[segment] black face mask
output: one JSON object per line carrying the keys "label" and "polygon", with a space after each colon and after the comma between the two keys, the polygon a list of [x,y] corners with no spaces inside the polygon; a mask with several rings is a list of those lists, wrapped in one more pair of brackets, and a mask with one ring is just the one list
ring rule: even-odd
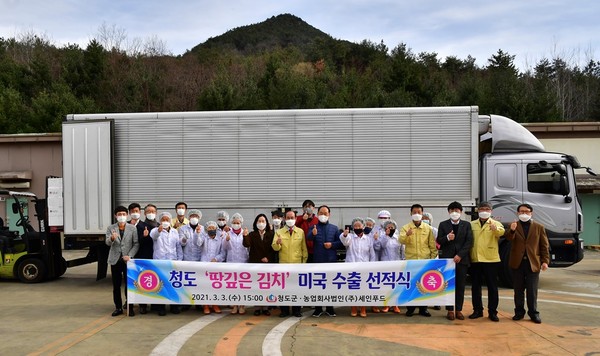
{"label": "black face mask", "polygon": [[394,228],[390,229],[390,233],[389,236],[392,237],[393,237],[396,230],[397,229],[392,229]]}
{"label": "black face mask", "polygon": [[215,230],[208,230],[207,233],[209,237],[215,237],[217,233],[217,231]]}
{"label": "black face mask", "polygon": [[369,234],[372,230],[372,228],[370,227],[365,227],[364,229],[364,233],[367,234]]}
{"label": "black face mask", "polygon": [[355,229],[353,230],[356,235],[361,235],[363,233],[363,229]]}

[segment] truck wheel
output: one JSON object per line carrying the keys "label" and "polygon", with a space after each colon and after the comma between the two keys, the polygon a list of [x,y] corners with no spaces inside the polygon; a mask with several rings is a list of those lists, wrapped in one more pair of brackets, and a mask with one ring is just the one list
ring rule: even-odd
{"label": "truck wheel", "polygon": [[500,245],[500,251],[501,264],[500,268],[498,272],[500,279],[502,285],[508,288],[513,288],[512,274],[511,270],[509,266],[509,257],[510,253],[511,245],[510,241],[506,240]]}
{"label": "truck wheel", "polygon": [[17,272],[18,277],[21,282],[26,283],[38,283],[42,281],[45,277],[46,273],[46,267],[42,260],[35,258],[29,258],[24,260],[19,264]]}

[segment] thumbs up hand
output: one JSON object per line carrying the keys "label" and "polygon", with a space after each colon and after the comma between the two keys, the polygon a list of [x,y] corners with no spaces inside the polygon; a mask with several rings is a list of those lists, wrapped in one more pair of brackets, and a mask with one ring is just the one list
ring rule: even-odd
{"label": "thumbs up hand", "polygon": [[411,236],[413,233],[413,229],[411,228],[409,228],[406,233],[406,236]]}
{"label": "thumbs up hand", "polygon": [[111,241],[115,241],[118,236],[117,232],[114,229],[111,234]]}
{"label": "thumbs up hand", "polygon": [[202,229],[202,226],[199,224],[198,224],[195,231],[197,232],[195,233],[201,233]]}
{"label": "thumbs up hand", "polygon": [[346,237],[347,237],[349,233],[349,229],[350,228],[346,227],[343,233],[343,236]]}
{"label": "thumbs up hand", "polygon": [[449,241],[453,241],[455,239],[455,235],[453,231],[451,231],[447,236]]}
{"label": "thumbs up hand", "polygon": [[316,224],[315,226],[314,224],[312,232],[314,236],[316,236],[318,232]]}
{"label": "thumbs up hand", "polygon": [[143,233],[143,236],[146,237],[150,234],[149,233],[147,226],[146,226]]}
{"label": "thumbs up hand", "polygon": [[379,236],[379,231],[375,232],[374,237],[373,235],[374,240],[378,240]]}
{"label": "thumbs up hand", "polygon": [[226,235],[226,241],[230,241],[230,235],[228,232]]}
{"label": "thumbs up hand", "polygon": [[511,222],[510,229],[513,233],[516,230],[517,226],[517,221],[515,220],[512,224]]}
{"label": "thumbs up hand", "polygon": [[248,235],[249,232],[247,227],[244,227],[243,231],[243,235],[244,237]]}

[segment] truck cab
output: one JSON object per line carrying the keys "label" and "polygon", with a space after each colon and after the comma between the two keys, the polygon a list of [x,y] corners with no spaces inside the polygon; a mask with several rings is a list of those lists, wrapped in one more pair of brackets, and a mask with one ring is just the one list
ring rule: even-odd
{"label": "truck cab", "polygon": [[[493,217],[507,226],[517,219],[517,206],[525,202],[533,207],[533,219],[545,226],[550,245],[550,267],[567,267],[580,261],[583,257],[583,240],[579,238],[583,224],[583,217],[580,200],[577,194],[574,169],[581,168],[576,158],[565,154],[546,152],[541,142],[522,126],[509,119],[494,115],[490,117],[491,134],[484,134],[481,141],[486,148],[480,159],[480,198],[493,204]],[[507,266],[510,244],[509,240],[500,240],[500,254],[504,268],[500,275],[503,281],[510,285],[510,271]]]}

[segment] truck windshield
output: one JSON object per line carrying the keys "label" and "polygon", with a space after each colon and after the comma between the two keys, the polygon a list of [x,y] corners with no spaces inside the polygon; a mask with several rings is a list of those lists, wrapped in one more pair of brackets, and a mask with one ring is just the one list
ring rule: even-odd
{"label": "truck windshield", "polygon": [[536,163],[536,164],[527,164],[527,183],[529,192],[537,193],[561,195],[569,195],[569,188],[566,168],[564,164],[558,164]]}

